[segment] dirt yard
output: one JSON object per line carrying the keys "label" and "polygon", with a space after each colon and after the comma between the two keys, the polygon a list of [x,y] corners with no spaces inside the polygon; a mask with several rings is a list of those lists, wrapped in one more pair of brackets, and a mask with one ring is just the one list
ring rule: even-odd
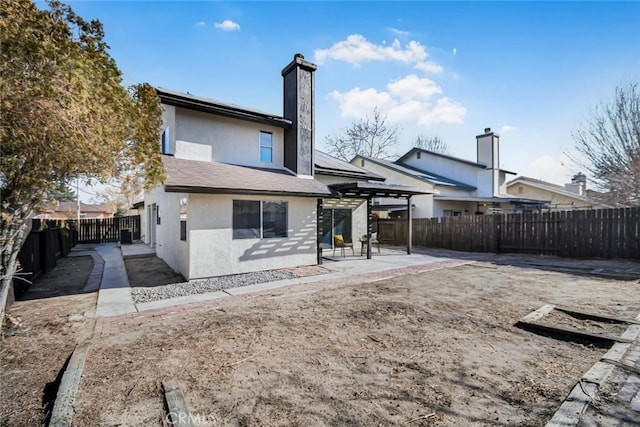
{"label": "dirt yard", "polygon": [[[132,316],[98,320],[77,396],[74,426],[115,426],[166,425],[161,381],[176,378],[197,425],[491,425],[538,426],[547,421],[582,374],[605,353],[603,349],[537,335],[512,326],[518,319],[548,302],[593,312],[631,318],[640,311],[640,283],[559,272],[533,267],[517,267],[498,263],[480,262],[468,265],[387,279],[369,284],[322,282],[189,306],[138,313]],[[94,329],[88,314],[95,302],[95,293],[19,302],[10,311],[23,321],[4,341],[0,355],[3,371],[0,387],[3,398],[0,425],[38,425],[46,415],[52,384],[80,334]],[[166,279],[168,272],[146,271],[146,285]]]}
{"label": "dirt yard", "polygon": [[0,413],[0,426],[40,426],[47,419],[55,398],[59,373],[74,348],[79,336],[93,328],[97,293],[81,293],[93,266],[93,259],[88,256],[60,259],[55,269],[37,278],[19,302],[13,304],[8,312],[13,320],[5,330],[0,349],[0,394],[1,398]]}

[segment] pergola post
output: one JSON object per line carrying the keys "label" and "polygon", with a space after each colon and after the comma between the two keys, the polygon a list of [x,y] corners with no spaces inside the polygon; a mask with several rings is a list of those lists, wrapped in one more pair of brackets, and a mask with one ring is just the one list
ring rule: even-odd
{"label": "pergola post", "polygon": [[412,248],[412,228],[413,226],[412,215],[411,196],[407,196],[407,215],[408,225],[407,248],[407,254],[411,254]]}
{"label": "pergola post", "polygon": [[322,264],[323,252],[322,246],[323,230],[323,203],[322,199],[318,198],[317,201],[317,211],[316,209],[317,217],[317,264],[320,265]]}
{"label": "pergola post", "polygon": [[371,237],[372,233],[372,198],[368,196],[367,201],[367,259],[371,259],[372,255],[371,249],[372,249]]}

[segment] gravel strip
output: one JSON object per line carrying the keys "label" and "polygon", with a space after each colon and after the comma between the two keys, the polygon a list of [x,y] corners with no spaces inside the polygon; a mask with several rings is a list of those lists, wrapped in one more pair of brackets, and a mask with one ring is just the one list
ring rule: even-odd
{"label": "gravel strip", "polygon": [[274,270],[272,271],[263,271],[205,279],[197,279],[191,281],[151,287],[140,287],[132,288],[132,296],[135,304],[155,301],[183,296],[193,295],[256,284],[295,278],[298,276],[292,272],[284,271]]}

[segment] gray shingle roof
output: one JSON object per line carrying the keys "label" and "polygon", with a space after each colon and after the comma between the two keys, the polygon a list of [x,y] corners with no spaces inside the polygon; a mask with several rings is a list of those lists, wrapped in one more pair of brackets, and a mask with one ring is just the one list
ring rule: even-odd
{"label": "gray shingle roof", "polygon": [[292,124],[290,120],[285,119],[281,116],[276,115],[228,103],[224,103],[215,99],[202,97],[188,93],[184,93],[162,88],[156,88],[156,91],[162,103],[165,104],[219,115],[238,119],[272,125],[284,128],[290,128]]}
{"label": "gray shingle roof", "polygon": [[169,156],[163,156],[166,178],[164,182],[165,190],[169,192],[177,192],[223,194],[261,194],[306,197],[322,197],[332,195],[332,191],[325,185],[314,179],[304,178],[299,178],[284,170],[268,169],[262,169],[215,162],[180,159]]}
{"label": "gray shingle roof", "polygon": [[385,178],[364,168],[358,166],[336,158],[318,150],[315,150],[314,165],[315,163],[315,170],[317,174],[347,177],[372,180],[384,181]]}

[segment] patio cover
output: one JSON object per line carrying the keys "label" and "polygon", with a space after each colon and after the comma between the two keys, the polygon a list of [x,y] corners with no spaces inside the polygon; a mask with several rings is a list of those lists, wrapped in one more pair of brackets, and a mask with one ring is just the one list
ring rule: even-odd
{"label": "patio cover", "polygon": [[[358,181],[354,182],[342,183],[329,185],[330,189],[338,193],[343,197],[365,199],[367,200],[367,233],[370,237],[372,233],[372,199],[376,197],[403,198],[407,200],[407,209],[408,213],[407,217],[408,223],[407,250],[407,254],[411,254],[412,246],[412,222],[411,197],[417,195],[438,194],[438,190],[428,190],[410,186],[392,184],[388,184],[380,182],[369,182]],[[368,239],[367,250],[367,259],[371,259],[371,239]],[[321,263],[321,248],[318,246],[319,256],[318,262]],[[321,218],[318,218],[318,224],[321,224]],[[317,211],[321,212],[321,205]]]}

